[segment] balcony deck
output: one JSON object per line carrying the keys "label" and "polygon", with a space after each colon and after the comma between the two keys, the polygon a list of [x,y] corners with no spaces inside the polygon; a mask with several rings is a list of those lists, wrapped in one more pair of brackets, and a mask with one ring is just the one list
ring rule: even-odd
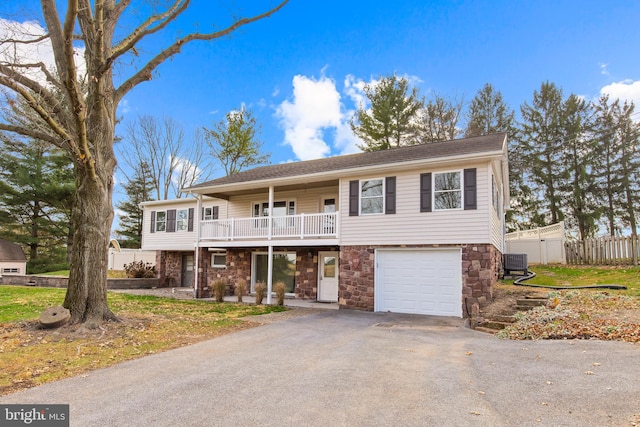
{"label": "balcony deck", "polygon": [[330,239],[337,239],[338,235],[337,221],[338,217],[338,212],[331,213],[303,214],[273,217],[260,217],[208,220],[200,222],[200,238],[201,242],[212,241],[226,242],[237,241],[278,241]]}

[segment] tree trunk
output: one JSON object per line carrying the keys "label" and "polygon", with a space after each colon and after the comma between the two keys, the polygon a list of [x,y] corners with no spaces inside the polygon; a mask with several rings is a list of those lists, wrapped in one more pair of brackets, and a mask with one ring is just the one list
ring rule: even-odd
{"label": "tree trunk", "polygon": [[78,323],[98,324],[103,321],[118,321],[117,317],[110,310],[107,303],[107,286],[108,252],[111,229],[114,213],[112,204],[113,178],[116,162],[113,147],[114,130],[111,110],[107,108],[93,108],[87,118],[88,138],[94,147],[92,159],[77,159],[75,168],[76,178],[76,190],[72,206],[71,223],[75,227],[73,235],[73,250],[71,254],[71,265],[68,288],[63,306],[71,311],[71,321]]}
{"label": "tree trunk", "polygon": [[99,181],[85,175],[81,171],[76,174],[79,185],[76,191],[74,206],[72,213],[73,223],[77,225],[73,238],[73,247],[68,289],[63,306],[70,310],[72,322],[96,322],[117,320],[116,316],[112,313],[107,304],[107,291],[108,247],[113,216],[111,184],[104,186]]}

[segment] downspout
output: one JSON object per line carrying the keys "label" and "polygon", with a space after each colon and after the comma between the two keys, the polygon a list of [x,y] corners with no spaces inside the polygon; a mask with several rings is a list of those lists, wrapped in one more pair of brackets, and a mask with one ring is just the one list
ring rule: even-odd
{"label": "downspout", "polygon": [[273,246],[271,242],[272,236],[272,221],[274,198],[274,187],[271,185],[269,188],[268,215],[268,228],[269,226],[268,235],[269,244],[268,247],[268,266],[267,289],[267,304],[271,305],[272,301],[272,295],[271,295],[273,287]]}
{"label": "downspout", "polygon": [[198,195],[197,200],[197,204],[196,211],[194,214],[194,224],[197,228],[196,235],[194,262],[195,277],[194,278],[194,298],[197,298],[197,293],[199,282],[199,253],[201,233],[200,220],[200,213],[202,210],[202,195]]}

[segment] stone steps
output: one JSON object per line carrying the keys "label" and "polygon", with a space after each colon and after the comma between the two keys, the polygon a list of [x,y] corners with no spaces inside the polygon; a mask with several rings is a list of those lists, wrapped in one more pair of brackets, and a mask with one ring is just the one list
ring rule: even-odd
{"label": "stone steps", "polygon": [[535,307],[540,306],[545,306],[548,302],[548,298],[524,298],[522,299],[517,299],[515,307],[516,310],[524,311],[529,310]]}

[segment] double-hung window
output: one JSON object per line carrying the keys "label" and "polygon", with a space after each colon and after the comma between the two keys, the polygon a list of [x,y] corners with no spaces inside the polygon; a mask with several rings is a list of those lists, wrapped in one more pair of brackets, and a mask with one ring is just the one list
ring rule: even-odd
{"label": "double-hung window", "polygon": [[360,180],[360,215],[376,214],[380,214],[384,213],[384,179],[369,179],[369,180]]}
{"label": "double-hung window", "polygon": [[188,210],[186,209],[180,209],[182,210],[177,210],[176,221],[176,231],[187,231],[188,229]]}
{"label": "double-hung window", "polygon": [[166,231],[166,225],[167,215],[166,211],[158,211],[156,212],[155,221],[155,231],[158,232],[162,232]]}
{"label": "double-hung window", "polygon": [[461,174],[460,170],[454,172],[434,173],[434,189],[433,193],[435,210],[447,210],[462,209],[462,197]]}

